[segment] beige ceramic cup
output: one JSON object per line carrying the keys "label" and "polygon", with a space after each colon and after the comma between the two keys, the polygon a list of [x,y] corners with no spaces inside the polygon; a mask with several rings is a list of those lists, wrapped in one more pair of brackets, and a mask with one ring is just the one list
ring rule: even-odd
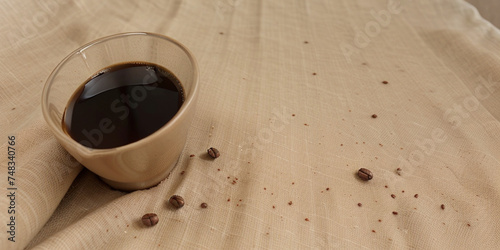
{"label": "beige ceramic cup", "polygon": [[[198,82],[198,67],[194,57],[189,50],[177,41],[162,35],[140,32],[118,34],[102,38],[85,45],[72,52],[56,67],[47,80],[42,95],[42,110],[45,120],[59,142],[71,155],[87,168],[99,176],[112,187],[123,190],[134,190],[146,188],[153,186],[165,179],[176,164],[185,144],[189,127],[194,115],[197,96]],[[104,68],[119,63],[138,61],[153,63],[164,67],[172,72],[180,81],[184,91],[184,102],[175,116],[167,123],[154,133],[138,141],[119,147],[107,149],[94,149],[83,146],[68,135],[63,129],[62,121],[64,112],[70,98],[77,88],[83,84],[88,78]]]}

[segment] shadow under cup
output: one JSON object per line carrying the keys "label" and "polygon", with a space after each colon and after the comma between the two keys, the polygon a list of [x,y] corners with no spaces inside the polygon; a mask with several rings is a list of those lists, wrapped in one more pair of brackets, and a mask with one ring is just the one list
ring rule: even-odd
{"label": "shadow under cup", "polygon": [[[45,85],[42,96],[42,110],[45,120],[59,142],[71,155],[87,168],[98,175],[107,183],[114,188],[124,190],[134,190],[147,188],[155,185],[167,177],[175,165],[184,147],[188,132],[195,110],[198,80],[198,69],[196,61],[190,51],[180,43],[170,38],[157,34],[137,32],[118,34],[102,38],[85,45],[74,51],[63,60],[54,70],[49,77]],[[91,77],[101,70],[110,66],[128,62],[144,62],[151,63],[164,67],[174,74],[181,83],[184,93],[184,102],[174,117],[154,133],[138,141],[120,147],[105,149],[93,149],[82,145],[69,136],[63,129],[63,118],[68,102],[77,89]]]}

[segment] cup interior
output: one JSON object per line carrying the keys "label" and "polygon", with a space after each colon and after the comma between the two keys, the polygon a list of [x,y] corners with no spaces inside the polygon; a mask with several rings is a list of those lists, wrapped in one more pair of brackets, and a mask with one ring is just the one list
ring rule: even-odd
{"label": "cup interior", "polygon": [[[169,70],[180,80],[184,93],[184,102],[175,116],[159,130],[166,129],[178,119],[192,103],[197,91],[198,69],[195,59],[187,48],[178,42],[166,36],[151,33],[139,32],[118,34],[102,38],[87,44],[75,50],[69,55],[56,67],[47,80],[42,95],[42,111],[45,119],[51,129],[59,139],[72,146],[82,153],[88,153],[97,154],[104,151],[118,149],[93,149],[86,147],[75,141],[64,131],[62,122],[65,109],[75,90],[100,70],[115,64],[130,62],[145,62],[157,64]],[[142,142],[146,138],[120,147],[131,147]]]}

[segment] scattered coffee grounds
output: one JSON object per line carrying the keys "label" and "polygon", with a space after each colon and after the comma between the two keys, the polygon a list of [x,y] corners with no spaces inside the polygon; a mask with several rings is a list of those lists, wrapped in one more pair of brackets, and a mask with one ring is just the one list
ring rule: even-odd
{"label": "scattered coffee grounds", "polygon": [[264,189],[265,190],[267,190],[265,186]]}
{"label": "scattered coffee grounds", "polygon": [[388,82],[386,81],[382,81],[383,84],[388,84]]}
{"label": "scattered coffee grounds", "polygon": [[219,171],[220,171],[220,167],[219,169],[216,170]]}
{"label": "scattered coffee grounds", "polygon": [[417,198],[420,196],[417,194],[415,194],[414,197]]}
{"label": "scattered coffee grounds", "polygon": [[374,230],[371,231],[374,233],[376,233],[376,231]]}
{"label": "scattered coffee grounds", "polygon": [[377,118],[377,116],[378,115],[374,114],[370,117],[375,118]]}
{"label": "scattered coffee grounds", "polygon": [[382,222],[381,218],[380,220],[379,218],[378,222]]}
{"label": "scattered coffee grounds", "polygon": [[305,221],[309,221],[309,219],[307,218],[305,218]]}
{"label": "scattered coffee grounds", "polygon": [[405,193],[405,191],[403,190],[400,192]]}
{"label": "scattered coffee grounds", "polygon": [[227,201],[230,202],[230,198],[228,198]]}
{"label": "scattered coffee grounds", "polygon": [[275,206],[273,204],[272,208],[275,209]]}
{"label": "scattered coffee grounds", "polygon": [[225,34],[223,32],[219,32],[220,36],[221,35]]}
{"label": "scattered coffee grounds", "polygon": [[470,227],[471,226],[468,222],[467,226]]}
{"label": "scattered coffee grounds", "polygon": [[360,207],[362,206],[362,203],[359,203],[357,204],[359,208]]}
{"label": "scattered coffee grounds", "polygon": [[296,183],[292,182],[292,186],[293,185]]}
{"label": "scattered coffee grounds", "polygon": [[185,172],[186,171],[181,171],[180,175],[183,175]]}
{"label": "scattered coffee grounds", "polygon": [[305,126],[310,126],[306,123],[304,123]]}
{"label": "scattered coffee grounds", "polygon": [[312,75],[316,75],[318,74],[314,72],[313,74],[312,72]]}
{"label": "scattered coffee grounds", "polygon": [[159,222],[159,218],[158,218],[157,214],[153,213],[146,213],[148,214],[143,215],[141,221],[142,219],[142,222],[145,226],[150,227],[155,225]]}
{"label": "scattered coffee grounds", "polygon": [[396,171],[397,174],[401,176],[402,169],[401,168],[397,168]]}
{"label": "scattered coffee grounds", "polygon": [[171,205],[178,209],[183,207],[185,203],[183,197],[182,197],[178,195],[174,195],[170,197],[169,202]]}
{"label": "scattered coffee grounds", "polygon": [[392,214],[397,215],[398,215],[398,212],[394,211],[393,210]]}
{"label": "scattered coffee grounds", "polygon": [[388,188],[388,186],[386,185],[383,187]]}
{"label": "scattered coffee grounds", "polygon": [[194,157],[196,155],[192,154],[191,153],[190,157]]}
{"label": "scattered coffee grounds", "polygon": [[369,170],[365,168],[361,168],[358,170],[358,174],[359,178],[365,181],[371,180],[373,177],[373,173]]}
{"label": "scattered coffee grounds", "polygon": [[297,115],[293,114],[292,114],[293,117]]}
{"label": "scattered coffee grounds", "polygon": [[304,44],[308,44],[309,42],[308,41],[304,41]]}
{"label": "scattered coffee grounds", "polygon": [[203,208],[207,208],[208,206],[208,204],[206,203],[201,203],[200,207]]}
{"label": "scattered coffee grounds", "polygon": [[212,148],[207,149],[207,153],[214,159],[219,157],[220,155],[219,149],[218,151],[216,148],[210,147]]}
{"label": "scattered coffee grounds", "polygon": [[445,209],[445,205],[444,204],[440,204],[442,205],[440,206],[443,211]]}
{"label": "scattered coffee grounds", "polygon": [[394,200],[396,197],[396,195],[392,194],[391,195],[391,196]]}
{"label": "scattered coffee grounds", "polygon": [[327,191],[331,190],[329,189],[331,188],[326,188]]}
{"label": "scattered coffee grounds", "polygon": [[291,205],[293,204],[292,201],[289,201],[288,204]]}
{"label": "scattered coffee grounds", "polygon": [[343,144],[340,144],[340,146],[343,146]]}

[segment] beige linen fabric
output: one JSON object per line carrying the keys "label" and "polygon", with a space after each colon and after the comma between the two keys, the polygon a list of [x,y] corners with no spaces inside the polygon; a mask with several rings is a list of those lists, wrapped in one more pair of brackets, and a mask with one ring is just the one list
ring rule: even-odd
{"label": "beige linen fabric", "polygon": [[[2,36],[0,40],[1,76],[0,96],[2,153],[0,176],[2,195],[0,199],[1,249],[144,249],[163,248],[246,249],[253,248],[286,249],[320,248],[393,249],[499,249],[500,232],[500,31],[480,17],[474,7],[463,1],[357,0],[265,1],[243,0],[193,1],[71,1],[67,0],[31,1],[2,1],[0,13]],[[169,178],[154,188],[128,193],[113,190],[73,160],[59,145],[46,126],[41,114],[40,101],[43,84],[53,68],[71,51],[92,40],[108,35],[128,31],[147,31],[172,36],[192,50],[200,66],[200,98],[185,149]],[[16,242],[8,241],[9,205],[7,174],[7,137],[16,136]],[[154,228],[144,228],[139,219],[147,212],[157,213],[161,221]],[[166,202],[173,193],[183,196],[187,203],[182,209],[174,210]],[[374,180],[363,182],[355,176],[360,167],[370,168],[374,174]],[[204,156],[211,145],[221,151],[221,158],[209,160]],[[206,201],[208,209],[199,208]]]}

